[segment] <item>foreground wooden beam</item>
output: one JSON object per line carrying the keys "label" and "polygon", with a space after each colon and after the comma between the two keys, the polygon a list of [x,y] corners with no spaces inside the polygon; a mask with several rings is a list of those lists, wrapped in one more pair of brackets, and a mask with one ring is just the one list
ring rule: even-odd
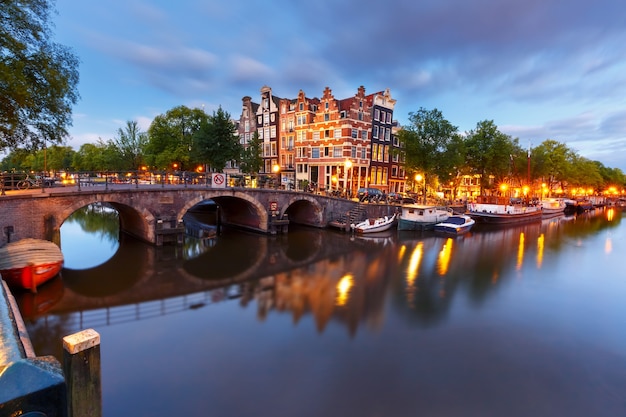
{"label": "foreground wooden beam", "polygon": [[63,338],[64,356],[63,367],[67,385],[68,405],[68,417],[86,416],[102,417],[101,379],[100,336],[94,329],[87,329]]}

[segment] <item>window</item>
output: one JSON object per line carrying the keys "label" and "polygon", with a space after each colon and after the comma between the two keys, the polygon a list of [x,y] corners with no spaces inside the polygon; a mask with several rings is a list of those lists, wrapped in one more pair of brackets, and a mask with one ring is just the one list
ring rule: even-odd
{"label": "window", "polygon": [[329,103],[327,102],[325,102],[325,109],[328,110],[329,108]]}
{"label": "window", "polygon": [[269,113],[265,113],[264,116],[264,124],[267,125],[269,124]]}
{"label": "window", "polygon": [[272,124],[274,121],[275,123],[275,113],[271,113],[270,116]]}
{"label": "window", "polygon": [[391,129],[390,128],[386,128],[385,131],[385,141],[390,141],[390,133]]}
{"label": "window", "polygon": [[361,132],[361,136],[362,140],[366,141],[367,139],[368,134],[367,130],[362,130]]}
{"label": "window", "polygon": [[364,113],[360,111],[359,113],[358,111],[358,120],[362,121],[364,117],[363,114]]}
{"label": "window", "polygon": [[270,129],[271,129],[271,136],[269,137],[274,138],[278,137],[277,136],[276,127],[275,125],[272,125]]}
{"label": "window", "polygon": [[374,120],[380,120],[380,111],[379,109],[375,109],[374,112]]}
{"label": "window", "polygon": [[261,125],[262,125],[263,118],[262,120],[262,115],[259,115],[258,118],[258,124]]}
{"label": "window", "polygon": [[325,113],[324,116],[324,121],[329,121],[330,119],[330,115],[327,113]]}
{"label": "window", "polygon": [[344,110],[340,112],[340,117],[342,118],[346,118],[347,116],[346,111]]}
{"label": "window", "polygon": [[331,130],[325,130],[324,133],[324,137],[326,138],[330,138],[331,136]]}
{"label": "window", "polygon": [[333,157],[338,158],[344,157],[343,156],[343,150],[341,146],[335,146],[333,149]]}
{"label": "window", "polygon": [[304,105],[303,103],[299,103],[299,110],[302,111],[304,110]]}
{"label": "window", "polygon": [[379,129],[378,125],[374,125],[373,128],[373,132],[372,136],[374,139],[378,139]]}
{"label": "window", "polygon": [[330,147],[324,147],[324,155],[325,157],[329,157],[330,155]]}
{"label": "window", "polygon": [[367,149],[368,148],[364,147],[362,148],[361,149],[361,159],[366,159],[367,157]]}
{"label": "window", "polygon": [[311,158],[319,158],[320,156],[320,148],[318,147],[314,147],[312,148],[311,149]]}
{"label": "window", "polygon": [[351,137],[356,139],[358,136],[358,130],[354,128],[353,128],[351,132]]}
{"label": "window", "polygon": [[357,148],[356,146],[352,146],[351,149],[351,158],[356,158],[357,156]]}
{"label": "window", "polygon": [[313,134],[313,140],[320,140],[320,132],[318,131],[314,131]]}
{"label": "window", "polygon": [[341,129],[335,129],[334,132],[334,136],[335,138],[339,138],[342,137],[342,133]]}

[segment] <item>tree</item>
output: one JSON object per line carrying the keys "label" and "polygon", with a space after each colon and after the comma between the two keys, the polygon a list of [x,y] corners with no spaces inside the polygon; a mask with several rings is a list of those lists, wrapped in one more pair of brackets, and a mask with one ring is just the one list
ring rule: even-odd
{"label": "tree", "polygon": [[40,149],[46,142],[61,143],[68,133],[67,129],[71,124],[71,109],[78,99],[77,85],[79,80],[78,60],[69,49],[50,40],[51,35],[49,18],[53,8],[53,0],[5,0],[0,8],[0,83],[2,94],[0,94],[0,149],[9,147],[14,149],[20,146],[32,149]]}
{"label": "tree", "polygon": [[148,141],[146,133],[140,131],[137,121],[127,121],[125,128],[119,128],[117,132],[117,137],[113,139],[113,144],[118,148],[121,159],[120,161],[122,166],[121,169],[128,170],[137,170],[143,161],[143,153]]}
{"label": "tree", "polygon": [[[484,188],[496,188],[498,184],[508,178],[511,171],[511,166],[514,155],[518,155],[522,152],[517,139],[513,139],[509,136],[499,131],[494,122],[489,120],[485,120],[477,123],[476,129],[468,132],[467,137],[465,142],[467,151],[466,163],[472,173],[480,175],[481,181],[481,195]],[[493,177],[494,182],[490,184],[490,177]]]}
{"label": "tree", "polygon": [[262,142],[257,131],[255,131],[252,137],[242,152],[240,168],[241,168],[242,172],[252,175],[256,175],[260,171],[263,166],[262,151]]}
{"label": "tree", "polygon": [[196,161],[192,161],[191,157],[193,142],[193,135],[207,119],[207,115],[200,109],[191,109],[185,106],[178,106],[155,118],[148,129],[148,140],[145,149],[145,156],[146,162],[149,166],[160,169],[172,168],[174,163],[178,164],[179,169],[190,168]]}
{"label": "tree", "polygon": [[[410,124],[402,129],[398,135],[401,142],[405,144],[406,163],[405,168],[408,173],[423,173],[427,182],[436,176],[443,180],[447,180],[456,163],[446,159],[446,153],[451,153],[454,149],[461,151],[458,147],[458,142],[453,138],[458,137],[458,128],[445,119],[438,109],[428,110],[421,108],[416,112],[409,113]],[[455,156],[454,161],[458,161]]]}
{"label": "tree", "polygon": [[210,166],[211,170],[222,171],[228,161],[239,160],[241,155],[241,149],[236,132],[236,126],[231,120],[229,113],[224,111],[220,106],[206,122],[201,124],[200,129],[193,135],[194,149],[194,157]]}
{"label": "tree", "polygon": [[[97,145],[89,143],[81,145],[78,151],[74,155],[72,162],[72,169],[80,171],[102,171],[106,169],[102,155],[103,155],[104,149],[104,143],[100,140]],[[103,146],[99,146],[101,143]]]}
{"label": "tree", "polygon": [[541,178],[549,194],[555,185],[560,183],[562,189],[567,178],[570,167],[570,158],[573,152],[566,145],[550,139],[547,139],[538,146],[532,149],[531,154],[531,165],[534,178]]}

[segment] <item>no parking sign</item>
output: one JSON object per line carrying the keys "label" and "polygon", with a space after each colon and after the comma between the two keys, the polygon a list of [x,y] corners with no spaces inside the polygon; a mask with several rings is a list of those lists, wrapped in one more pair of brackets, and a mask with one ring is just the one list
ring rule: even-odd
{"label": "no parking sign", "polygon": [[212,188],[225,188],[226,186],[226,178],[225,174],[221,173],[212,173]]}

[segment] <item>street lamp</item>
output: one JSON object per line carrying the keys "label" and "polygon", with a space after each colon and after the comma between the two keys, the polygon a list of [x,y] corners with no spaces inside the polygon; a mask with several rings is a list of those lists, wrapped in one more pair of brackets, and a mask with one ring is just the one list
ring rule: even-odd
{"label": "street lamp", "polygon": [[426,185],[425,176],[423,176],[420,174],[416,174],[415,178],[416,182],[421,183],[423,180],[423,203],[426,204]]}
{"label": "street lamp", "polygon": [[280,167],[278,164],[274,164],[272,169],[273,171],[276,175],[276,183],[275,188],[277,189],[280,183]]}
{"label": "street lamp", "polygon": [[347,159],[344,164],[344,186],[346,190],[346,198],[350,198],[351,190],[349,186],[348,185],[348,170],[352,167],[352,163],[351,160]]}

